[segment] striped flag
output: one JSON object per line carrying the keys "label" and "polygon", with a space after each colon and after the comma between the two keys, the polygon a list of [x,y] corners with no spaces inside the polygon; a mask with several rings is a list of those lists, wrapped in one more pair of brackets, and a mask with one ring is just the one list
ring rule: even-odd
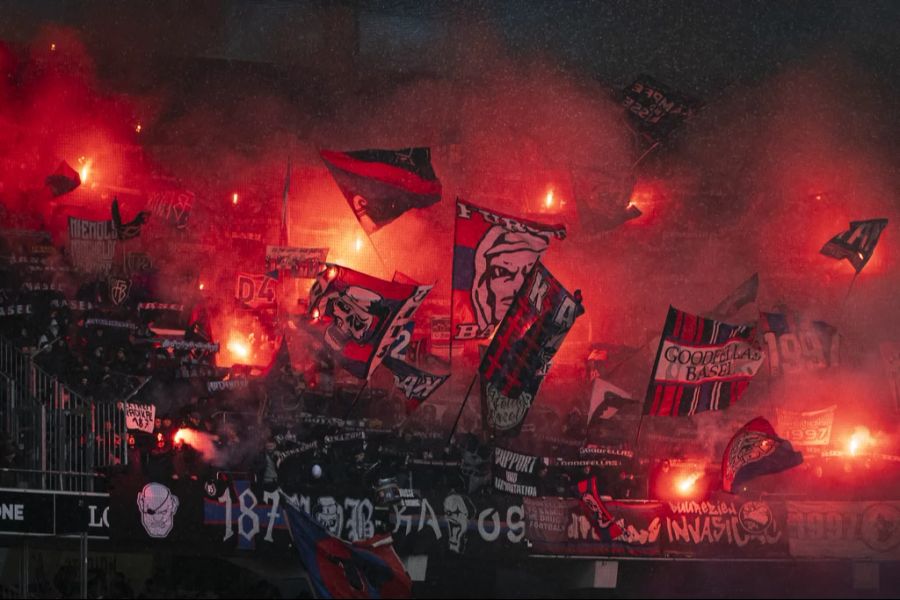
{"label": "striped flag", "polygon": [[757,343],[755,327],[747,325],[732,325],[711,319],[707,319],[670,307],[661,338],[644,405],[644,415],[687,416],[703,411],[724,409],[738,400],[763,362],[762,350]]}
{"label": "striped flag", "polygon": [[870,259],[881,234],[889,221],[884,218],[850,222],[850,229],[837,235],[827,242],[820,251],[824,255],[840,260],[847,259],[859,274]]}

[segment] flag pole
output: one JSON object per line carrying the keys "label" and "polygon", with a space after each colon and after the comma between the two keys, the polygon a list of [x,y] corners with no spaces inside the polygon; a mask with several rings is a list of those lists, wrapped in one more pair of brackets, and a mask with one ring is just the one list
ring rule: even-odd
{"label": "flag pole", "polygon": [[461,417],[465,408],[472,389],[478,377],[477,372],[473,377],[463,400],[456,418],[447,440],[448,445],[451,443]]}
{"label": "flag pole", "polygon": [[346,412],[343,418],[345,420],[349,419],[350,416],[357,404],[361,397],[369,382],[369,379],[366,379],[364,383],[360,388],[350,406]]}

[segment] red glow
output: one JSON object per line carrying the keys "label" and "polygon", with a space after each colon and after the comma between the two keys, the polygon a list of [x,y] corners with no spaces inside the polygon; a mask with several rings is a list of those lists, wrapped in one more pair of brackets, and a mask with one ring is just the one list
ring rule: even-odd
{"label": "red glow", "polygon": [[320,312],[318,308],[314,308],[311,314],[312,320],[316,320],[320,318]]}
{"label": "red glow", "polygon": [[701,471],[679,477],[676,481],[675,487],[678,494],[684,497],[691,497],[696,491],[696,483],[702,475]]}
{"label": "red glow", "polygon": [[326,274],[328,279],[330,280],[334,279],[337,275],[337,268],[333,266],[328,268],[327,274]]}
{"label": "red glow", "polygon": [[357,236],[355,241],[354,248],[355,246],[355,251],[358,252],[362,249],[362,240],[360,236]]}
{"label": "red glow", "polygon": [[202,282],[200,282],[198,287],[200,291],[204,290],[205,286],[206,285]]}
{"label": "red glow", "polygon": [[554,193],[552,188],[549,189],[545,198],[545,202],[544,203],[546,208],[552,208],[554,204]]}
{"label": "red glow", "polygon": [[851,456],[855,456],[872,447],[875,441],[867,427],[858,426],[854,429],[854,433],[849,438],[847,446],[848,452]]}
{"label": "red glow", "polygon": [[51,43],[50,46],[50,51],[52,52],[56,51],[56,45],[55,43]]}
{"label": "red glow", "polygon": [[250,350],[247,343],[236,337],[234,337],[228,341],[225,348],[236,358],[241,362],[246,362],[250,355]]}
{"label": "red glow", "polygon": [[142,126],[139,122],[135,127],[135,132],[137,133],[141,133],[142,129]]}
{"label": "red glow", "polygon": [[79,172],[81,183],[83,185],[87,183],[90,175],[91,174],[92,160],[86,158],[82,156],[78,161],[81,166]]}
{"label": "red glow", "polygon": [[176,431],[173,441],[176,445],[179,444],[185,443],[190,446],[195,447],[199,446],[198,442],[199,438],[198,434],[195,430],[187,428],[181,428]]}
{"label": "red glow", "polygon": [[237,193],[233,193],[232,197],[232,201],[233,205],[237,205],[239,200],[239,197]]}

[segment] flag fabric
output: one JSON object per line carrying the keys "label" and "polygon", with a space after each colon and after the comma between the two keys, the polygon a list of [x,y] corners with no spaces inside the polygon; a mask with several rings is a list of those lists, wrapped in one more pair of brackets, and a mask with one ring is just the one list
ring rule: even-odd
{"label": "flag fabric", "polygon": [[323,340],[341,366],[359,379],[368,379],[399,339],[407,335],[414,313],[431,289],[431,285],[416,286],[386,281],[337,265],[326,263],[317,278],[310,292],[309,315],[322,330]]}
{"label": "flag fabric", "polygon": [[722,476],[723,490],[732,494],[734,488],[758,476],[780,472],[803,463],[802,453],[794,451],[790,442],[778,437],[770,423],[762,417],[757,417],[743,426],[732,438],[725,449],[722,462]]}
{"label": "flag fabric", "polygon": [[72,191],[81,185],[81,180],[79,175],[66,161],[62,161],[53,174],[50,175],[45,178],[45,184],[50,190],[53,198],[58,197]]}
{"label": "flag fabric", "polygon": [[587,417],[587,422],[589,425],[594,418],[608,420],[614,417],[617,412],[624,407],[627,403],[632,401],[631,395],[599,377],[598,377],[593,380],[589,409]]}
{"label": "flag fabric", "polygon": [[454,339],[460,340],[489,338],[506,313],[529,271],[547,249],[552,238],[564,239],[567,231],[563,225],[546,225],[490,211],[457,199],[452,282],[452,318],[455,328],[452,333]]}
{"label": "flag fabric", "polygon": [[412,583],[393,547],[393,538],[387,534],[352,543],[341,540],[330,533],[309,515],[289,502],[284,502],[284,515],[293,541],[317,598],[411,598]]}
{"label": "flag fabric", "polygon": [[580,291],[570,294],[540,262],[534,265],[484,354],[479,369],[482,380],[482,400],[486,424],[498,434],[505,433],[517,434],[533,402],[541,383],[549,370],[551,361],[577,317],[583,313]]}
{"label": "flag fabric", "polygon": [[880,236],[889,221],[884,218],[861,221],[851,221],[849,229],[836,235],[824,245],[820,251],[824,255],[837,259],[847,259],[853,266],[858,274],[871,258]]}
{"label": "flag fabric", "polygon": [[794,372],[821,372],[836,369],[840,364],[840,337],[835,327],[823,321],[808,321],[787,313],[774,313],[760,312],[761,329],[767,348],[769,371],[774,377]]}
{"label": "flag fabric", "polygon": [[593,529],[601,541],[607,542],[615,540],[623,534],[622,528],[615,522],[615,518],[609,511],[601,500],[596,475],[578,482],[577,487],[578,496],[581,501],[581,505],[589,520]]}
{"label": "flag fabric", "polygon": [[692,115],[702,105],[699,101],[668,87],[647,75],[640,75],[629,87],[624,90],[622,104],[631,120],[641,133],[656,142],[662,141]]}
{"label": "flag fabric", "polygon": [[410,209],[428,207],[440,201],[442,193],[442,186],[432,167],[430,149],[425,147],[416,147],[397,150],[371,149],[347,152],[322,150],[320,155],[366,233],[370,234],[393,221]]}
{"label": "flag fabric", "polygon": [[242,307],[256,310],[274,308],[277,302],[276,291],[278,280],[278,271],[264,273],[238,273],[236,281],[235,294],[236,299]]}
{"label": "flag fabric", "polygon": [[644,405],[644,414],[668,416],[686,416],[705,411],[725,409],[738,400],[763,362],[763,353],[756,340],[756,329],[748,325],[734,325],[693,315],[670,306],[661,337]]}
{"label": "flag fabric", "polygon": [[142,226],[150,216],[150,212],[146,211],[140,211],[134,219],[126,223],[122,223],[118,200],[114,198],[111,206],[112,220],[115,229],[119,240],[128,240],[140,236]]}
{"label": "flag fabric", "polygon": [[393,375],[395,387],[403,392],[407,400],[406,405],[406,414],[408,415],[416,409],[449,378],[449,375],[435,375],[424,371],[402,360],[397,359],[389,355],[383,361],[385,367],[389,369]]}
{"label": "flag fabric", "polygon": [[721,320],[730,318],[748,303],[755,302],[757,297],[759,284],[759,278],[758,273],[755,273],[740,285],[714,308],[708,316],[711,318]]}

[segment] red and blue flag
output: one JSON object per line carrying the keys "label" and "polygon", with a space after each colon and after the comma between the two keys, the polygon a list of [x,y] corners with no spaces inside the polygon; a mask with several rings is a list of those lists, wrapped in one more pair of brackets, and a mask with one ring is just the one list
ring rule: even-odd
{"label": "red and blue flag", "polygon": [[738,486],[756,477],[780,472],[803,463],[802,454],[794,450],[790,442],[777,436],[775,430],[767,420],[761,417],[757,417],[743,426],[731,439],[724,452],[722,463],[722,474],[723,490],[730,493]]}

